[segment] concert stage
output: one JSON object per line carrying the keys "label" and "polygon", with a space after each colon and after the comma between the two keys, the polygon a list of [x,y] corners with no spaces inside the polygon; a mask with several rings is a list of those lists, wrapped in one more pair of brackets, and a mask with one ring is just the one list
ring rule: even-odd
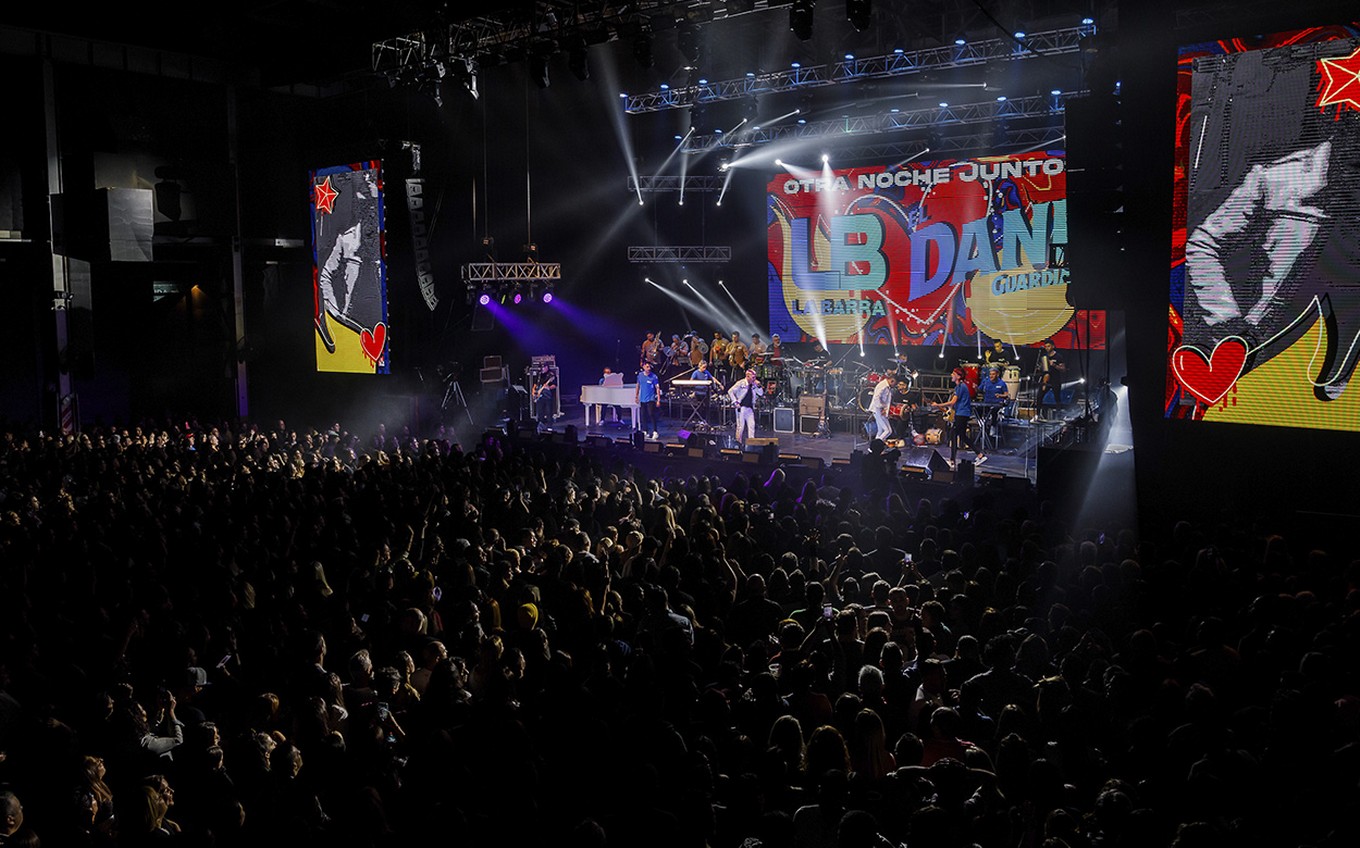
{"label": "concert stage", "polygon": [[[600,420],[573,396],[567,395],[550,429],[560,438],[574,432],[577,441],[603,445],[605,438],[616,444],[633,438],[642,452],[740,460],[732,412],[714,401],[706,420],[686,401],[661,402],[659,438],[654,440],[634,433],[628,407],[601,410]],[[797,409],[766,407],[757,412],[757,444],[745,451],[758,454],[767,444],[774,446],[763,458],[789,464],[828,467],[843,465],[868,453],[872,416],[857,409],[827,409],[824,417],[799,415]],[[1037,481],[1039,449],[1081,443],[1091,435],[1079,416],[1082,410],[1076,406],[1043,410],[1043,414],[1028,418],[1003,418],[988,431],[985,441],[974,422],[974,440],[985,450],[987,461],[972,468],[974,481],[1022,480],[1033,486]],[[948,430],[934,416],[921,416],[915,427],[941,442],[918,446],[908,443],[899,446],[899,464],[907,475],[950,481],[956,476],[949,466]],[[963,473],[976,457],[972,451],[960,450],[957,456]],[[520,423],[519,428],[534,430],[533,421]]]}

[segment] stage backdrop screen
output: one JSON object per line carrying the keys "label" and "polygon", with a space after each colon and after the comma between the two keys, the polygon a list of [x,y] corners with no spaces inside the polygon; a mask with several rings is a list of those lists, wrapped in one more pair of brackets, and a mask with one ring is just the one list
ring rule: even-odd
{"label": "stage backdrop screen", "polygon": [[314,334],[318,371],[358,373],[390,373],[383,181],[381,163],[375,160],[311,171],[311,199],[314,299]]}
{"label": "stage backdrop screen", "polygon": [[1069,271],[1064,260],[1067,243],[1065,159],[1060,151],[974,158],[921,161],[888,166],[815,171],[790,168],[772,178],[767,187],[768,281],[771,330],[785,340],[821,340],[827,343],[986,346],[996,338],[1013,345],[1033,345],[1051,336],[1060,348],[1105,347],[1105,313],[1078,313],[1069,302]]}
{"label": "stage backdrop screen", "polygon": [[1360,336],[1360,27],[1349,24],[1184,46],[1179,52],[1176,153],[1165,416],[1169,418],[1351,430],[1360,429],[1360,387],[1351,387]]}

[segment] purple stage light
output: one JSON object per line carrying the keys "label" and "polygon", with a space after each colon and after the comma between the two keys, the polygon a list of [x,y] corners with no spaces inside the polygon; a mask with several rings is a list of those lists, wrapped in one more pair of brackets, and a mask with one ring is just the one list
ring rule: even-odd
{"label": "purple stage light", "polygon": [[482,294],[479,298],[479,304],[483,306],[487,306],[490,302],[491,298],[490,298],[489,294]]}
{"label": "purple stage light", "polygon": [[521,303],[523,298],[522,293],[515,293],[513,299],[513,303],[517,305]]}
{"label": "purple stage light", "polygon": [[545,304],[551,303],[554,298],[552,292],[544,292],[542,299]]}

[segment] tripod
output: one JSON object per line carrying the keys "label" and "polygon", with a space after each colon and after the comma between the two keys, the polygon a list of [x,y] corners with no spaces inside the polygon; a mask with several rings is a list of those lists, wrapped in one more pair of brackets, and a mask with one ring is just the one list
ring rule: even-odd
{"label": "tripod", "polygon": [[440,404],[441,418],[452,402],[462,408],[467,418],[469,426],[475,426],[472,416],[459,382],[453,374],[445,379],[446,389]]}

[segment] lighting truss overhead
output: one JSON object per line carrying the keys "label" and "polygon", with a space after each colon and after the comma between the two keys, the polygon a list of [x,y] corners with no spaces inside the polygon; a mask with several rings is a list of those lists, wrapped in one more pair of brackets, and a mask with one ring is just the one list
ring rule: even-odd
{"label": "lighting truss overhead", "polygon": [[561,263],[522,262],[518,263],[496,263],[468,263],[462,266],[463,281],[468,285],[540,282],[556,282],[561,280]]}
{"label": "lighting truss overhead", "polygon": [[917,139],[875,140],[866,136],[861,144],[839,146],[837,150],[848,158],[880,160],[900,160],[904,164],[926,158],[932,159],[951,158],[963,153],[977,151],[1019,153],[1062,146],[1066,138],[1064,129],[1059,123],[1035,127],[1013,128],[1002,150],[996,149],[994,134],[989,127],[981,127],[973,131],[936,138],[923,149],[923,143]]}
{"label": "lighting truss overhead", "polygon": [[[830,120],[775,127],[767,127],[741,134],[741,146],[754,146],[787,139],[840,138],[858,135],[875,135],[917,129],[993,123],[1001,120],[1020,121],[1037,118],[1051,124],[1065,113],[1065,102],[1070,98],[1083,96],[1085,92],[1069,92],[1057,97],[1057,106],[1052,95],[1037,95],[1000,101],[994,99],[978,102],[862,116],[840,117]],[[703,135],[692,134],[685,141],[681,152],[691,154],[705,153],[716,148],[735,146],[722,134]]]}
{"label": "lighting truss overhead", "polygon": [[698,263],[725,263],[731,261],[731,246],[666,246],[646,245],[644,246],[628,246],[627,251],[628,262],[637,264],[654,263],[663,264]]}
{"label": "lighting truss overhead", "polygon": [[688,107],[700,100],[707,102],[731,100],[760,94],[786,92],[873,79],[890,78],[931,71],[982,65],[988,62],[1026,59],[1039,55],[1060,55],[1079,52],[1082,37],[1094,31],[1089,25],[1030,34],[1025,41],[1026,49],[1017,53],[1015,41],[1009,37],[984,40],[957,46],[952,45],[863,57],[815,66],[800,64],[796,67],[720,81],[710,80],[702,86],[695,84],[630,95],[626,102],[625,113],[636,114]]}
{"label": "lighting truss overhead", "polygon": [[676,175],[665,175],[634,177],[629,175],[627,188],[630,194],[645,193],[664,193],[685,192],[704,193],[720,191],[726,178],[708,175],[687,175],[683,177]]}

